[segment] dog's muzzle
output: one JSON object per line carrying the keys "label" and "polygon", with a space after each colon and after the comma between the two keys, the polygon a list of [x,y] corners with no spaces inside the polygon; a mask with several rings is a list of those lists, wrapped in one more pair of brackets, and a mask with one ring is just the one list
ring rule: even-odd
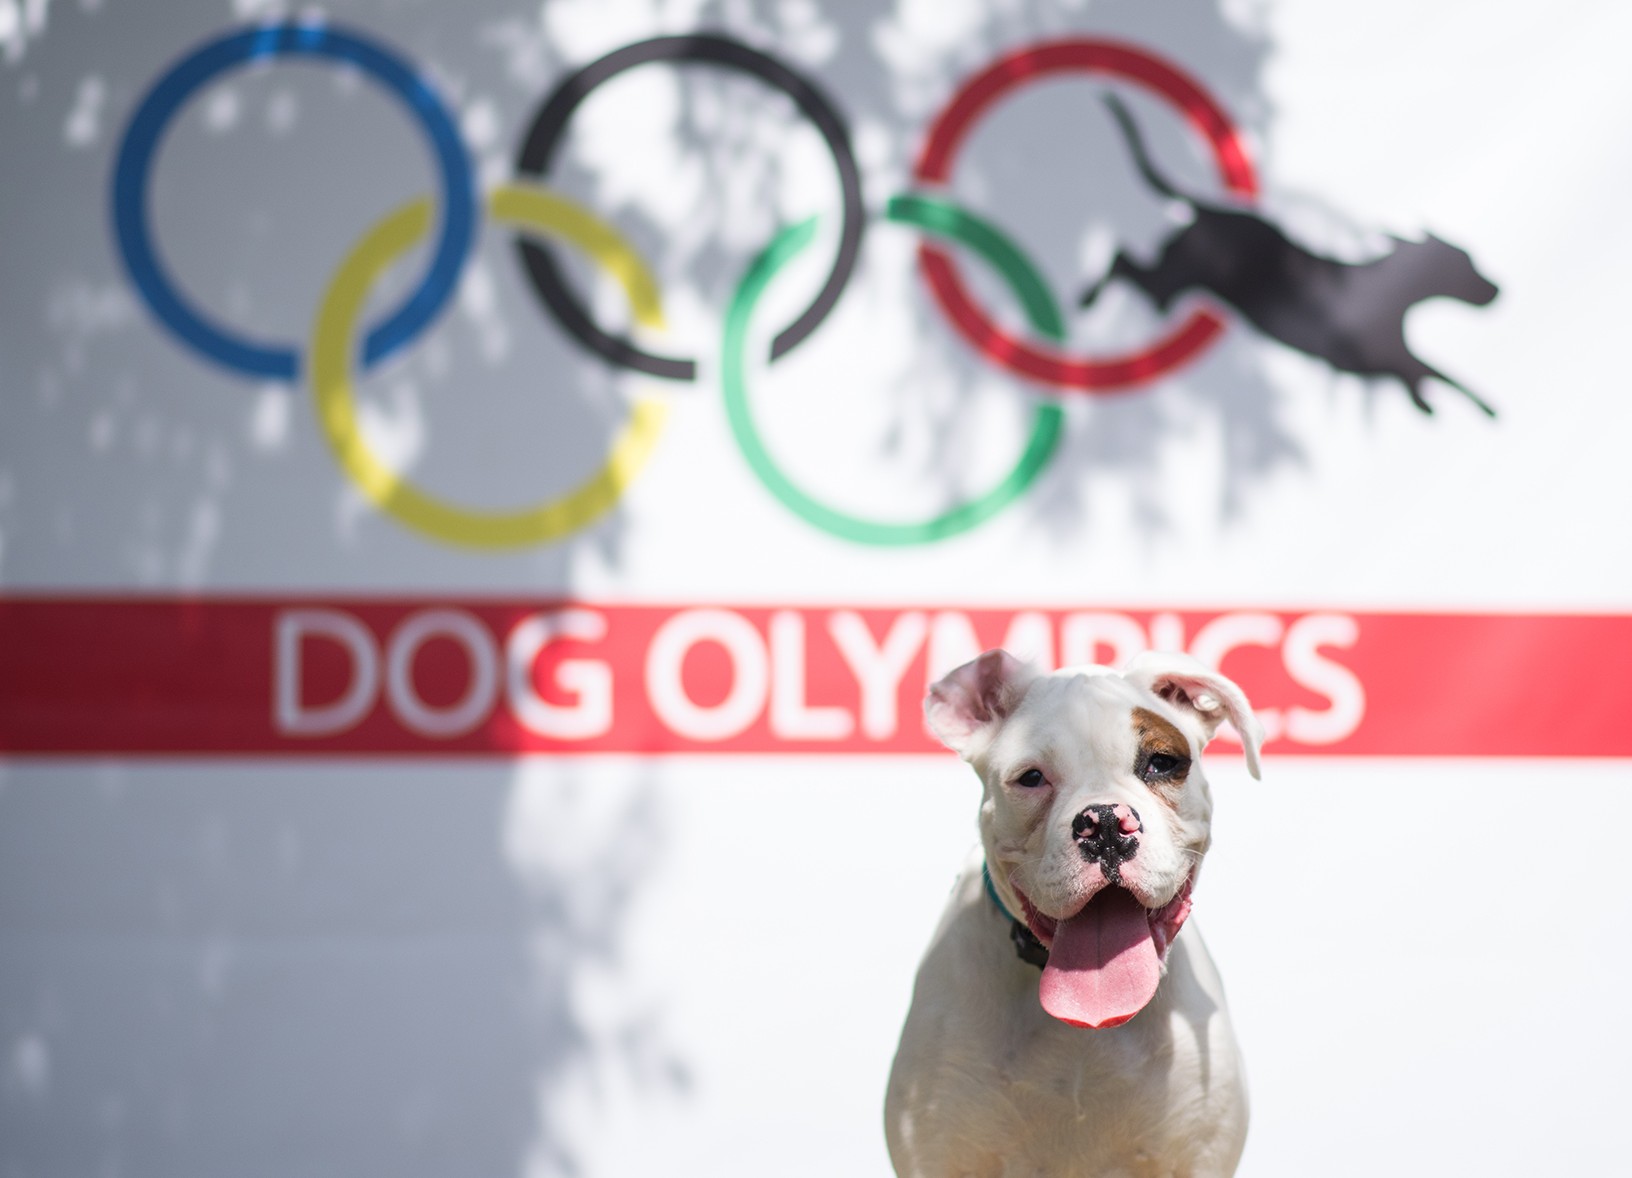
{"label": "dog's muzzle", "polygon": [[1140,844],[1137,836],[1143,829],[1139,814],[1132,806],[1100,804],[1087,807],[1074,817],[1072,824],[1073,838],[1085,860],[1100,864],[1108,881],[1118,881],[1120,865],[1134,857]]}

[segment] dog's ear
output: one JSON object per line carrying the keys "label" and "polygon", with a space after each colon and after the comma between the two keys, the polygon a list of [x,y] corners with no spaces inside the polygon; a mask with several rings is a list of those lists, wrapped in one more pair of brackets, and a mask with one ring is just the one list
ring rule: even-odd
{"label": "dog's ear", "polygon": [[1168,653],[1146,652],[1132,659],[1122,674],[1129,681],[1149,690],[1175,707],[1197,717],[1201,722],[1206,739],[1210,740],[1221,722],[1227,718],[1240,735],[1249,771],[1255,779],[1260,778],[1259,750],[1264,738],[1263,728],[1254,715],[1244,694],[1232,681],[1188,655]]}
{"label": "dog's ear", "polygon": [[994,648],[954,670],[931,686],[924,702],[925,719],[930,731],[949,748],[966,757],[975,736],[989,725],[1007,716],[1017,705],[1035,671],[1004,650]]}

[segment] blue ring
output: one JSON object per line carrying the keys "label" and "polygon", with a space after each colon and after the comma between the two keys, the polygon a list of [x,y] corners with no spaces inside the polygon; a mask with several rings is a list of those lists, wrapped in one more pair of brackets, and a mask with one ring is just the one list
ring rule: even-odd
{"label": "blue ring", "polygon": [[435,317],[452,294],[474,234],[476,214],[475,183],[470,161],[450,113],[425,79],[395,53],[369,38],[321,24],[286,23],[242,29],[207,43],[176,64],[154,84],[129,122],[116,164],[112,195],[115,234],[131,280],[164,325],[183,341],[221,365],[248,376],[293,380],[301,368],[298,348],[252,342],[218,327],[182,295],[162,265],[153,243],[146,190],[153,158],[169,121],[195,91],[229,69],[260,59],[287,56],[324,58],[357,66],[402,99],[427,133],[442,173],[442,233],[423,281],[387,319],[367,335],[362,364],[370,366],[407,343]]}

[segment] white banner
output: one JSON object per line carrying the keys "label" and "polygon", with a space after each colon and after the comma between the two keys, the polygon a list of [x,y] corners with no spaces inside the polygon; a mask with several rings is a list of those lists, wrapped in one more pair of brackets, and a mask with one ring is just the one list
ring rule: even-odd
{"label": "white banner", "polygon": [[918,724],[925,683],[990,644],[1052,666],[1183,648],[1238,678],[1270,723],[1262,784],[1224,739],[1208,755],[1219,811],[1195,914],[1227,984],[1254,1102],[1243,1175],[1610,1172],[1629,959],[1616,846],[1632,817],[1632,563],[1618,319],[1632,247],[1615,202],[1632,180],[1621,6],[1180,3],[422,2],[0,1],[0,1172],[182,1176],[230,1173],[885,1175],[882,1093],[919,957],[975,834],[976,783]]}

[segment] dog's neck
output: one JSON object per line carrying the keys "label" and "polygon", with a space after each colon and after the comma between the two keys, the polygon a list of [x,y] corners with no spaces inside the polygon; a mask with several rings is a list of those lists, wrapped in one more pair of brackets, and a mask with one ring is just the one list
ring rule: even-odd
{"label": "dog's neck", "polygon": [[1025,922],[1015,917],[1005,906],[996,890],[987,866],[983,861],[982,870],[983,884],[987,896],[1000,913],[1010,921],[1010,935],[1019,959],[1040,969],[1046,966],[1049,955],[1048,950],[1032,932]]}

